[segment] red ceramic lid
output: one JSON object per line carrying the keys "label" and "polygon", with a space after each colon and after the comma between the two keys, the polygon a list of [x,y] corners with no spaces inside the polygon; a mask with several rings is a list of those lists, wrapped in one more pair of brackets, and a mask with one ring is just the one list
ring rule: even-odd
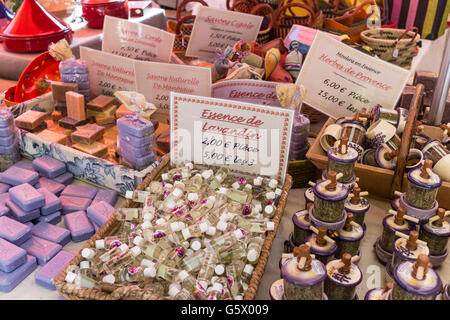
{"label": "red ceramic lid", "polygon": [[39,37],[66,32],[71,29],[68,25],[52,15],[46,10],[35,0],[23,0],[22,4],[17,11],[15,16],[11,22],[1,31],[0,36],[10,38],[35,37]]}

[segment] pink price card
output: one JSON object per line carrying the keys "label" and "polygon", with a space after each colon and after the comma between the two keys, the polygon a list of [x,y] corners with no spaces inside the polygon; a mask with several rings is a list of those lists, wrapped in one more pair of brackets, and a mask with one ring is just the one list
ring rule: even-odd
{"label": "pink price card", "polygon": [[289,48],[292,41],[298,41],[305,45],[311,46],[317,33],[320,32],[326,33],[329,36],[339,41],[342,40],[340,36],[328,33],[311,28],[300,25],[293,25],[290,30],[284,41],[285,48]]}

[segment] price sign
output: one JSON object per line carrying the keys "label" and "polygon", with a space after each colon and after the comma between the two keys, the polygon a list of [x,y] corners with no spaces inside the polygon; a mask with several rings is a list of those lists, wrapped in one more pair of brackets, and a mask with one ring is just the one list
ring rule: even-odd
{"label": "price sign", "polygon": [[320,111],[334,118],[352,115],[363,108],[379,104],[386,108],[394,108],[408,80],[410,71],[358,51],[336,40],[322,32],[318,32],[309,51],[296,82],[305,86],[307,90],[305,102]]}

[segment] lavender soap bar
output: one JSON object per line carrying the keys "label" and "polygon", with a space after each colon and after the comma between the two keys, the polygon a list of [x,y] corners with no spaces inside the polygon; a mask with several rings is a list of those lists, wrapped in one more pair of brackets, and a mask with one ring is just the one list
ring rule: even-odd
{"label": "lavender soap bar", "polygon": [[25,263],[13,271],[9,273],[1,272],[0,270],[0,291],[6,293],[11,291],[29,275],[35,270],[37,266],[35,257],[28,255],[27,254]]}
{"label": "lavender soap bar", "polygon": [[57,196],[59,196],[62,191],[64,190],[65,186],[65,185],[56,181],[56,179],[52,180],[45,177],[41,177],[39,180],[39,188],[45,188],[49,191]]}
{"label": "lavender soap bar", "polygon": [[60,184],[62,184],[66,186],[73,183],[74,180],[73,176],[74,175],[69,172],[66,172],[58,176],[53,179],[54,181]]}
{"label": "lavender soap bar", "polygon": [[78,211],[86,211],[89,206],[91,202],[91,200],[86,198],[73,197],[69,196],[61,196],[60,198],[62,206],[62,213],[65,214]]}
{"label": "lavender soap bar", "polygon": [[146,137],[152,134],[154,130],[152,122],[145,119],[139,118],[134,119],[123,117],[117,120],[117,126],[120,136],[125,135],[130,135],[137,138],[141,138]]}
{"label": "lavender soap bar", "polygon": [[61,220],[61,212],[59,211],[56,212],[45,216],[41,216],[37,219],[37,223],[42,222],[44,222],[55,225],[59,223]]}
{"label": "lavender soap bar", "polygon": [[92,200],[96,196],[98,189],[94,187],[87,186],[73,185],[68,185],[63,191],[60,196],[70,196],[84,198],[90,199]]}
{"label": "lavender soap bar", "polygon": [[10,199],[24,211],[30,211],[41,208],[45,205],[45,197],[35,189],[28,183],[23,184],[18,186],[12,187],[9,191]]}
{"label": "lavender soap bar", "polygon": [[34,160],[33,161],[33,166],[40,174],[42,176],[46,177],[50,179],[54,178],[66,172],[66,166],[64,163],[53,158],[48,156],[43,156]]}
{"label": "lavender soap bar", "polygon": [[111,205],[111,206],[115,206],[115,204],[117,200],[117,195],[118,197],[117,191],[113,190],[99,189],[91,205],[93,205],[98,202],[103,201]]}
{"label": "lavender soap bar", "polygon": [[0,194],[8,192],[8,190],[12,187],[9,184],[1,183],[0,184]]}
{"label": "lavender soap bar", "polygon": [[48,215],[57,211],[61,210],[62,208],[61,200],[48,190],[49,189],[43,188],[39,188],[37,191],[45,197],[45,205],[41,207],[41,214],[44,215]]}
{"label": "lavender soap bar", "polygon": [[12,201],[11,200],[7,200],[6,202],[6,206],[10,209],[10,215],[16,220],[22,223],[23,223],[39,218],[40,214],[40,210],[36,209],[31,211],[25,211],[23,210]]}
{"label": "lavender soap bar", "polygon": [[21,248],[25,249],[29,255],[36,257],[39,265],[44,265],[58,253],[62,248],[62,246],[44,239],[39,238],[33,235],[28,241],[21,245]]}
{"label": "lavender soap bar", "polygon": [[10,272],[14,270],[26,262],[26,251],[23,249],[5,240],[0,238],[0,270],[4,272]]}
{"label": "lavender soap bar", "polygon": [[87,210],[87,215],[93,222],[99,226],[101,226],[114,214],[115,210],[116,209],[109,204],[103,201],[100,201],[90,206]]}
{"label": "lavender soap bar", "polygon": [[17,186],[25,183],[29,183],[31,185],[37,184],[39,180],[39,176],[36,172],[21,168],[17,166],[12,166],[5,171],[4,171],[0,177],[0,182],[15,186]]}
{"label": "lavender soap bar", "polygon": [[83,241],[89,239],[94,233],[94,228],[90,222],[85,212],[83,211],[78,211],[65,215],[64,219],[66,227],[71,231],[72,241],[77,242]]}
{"label": "lavender soap bar", "polygon": [[10,218],[4,216],[0,218],[0,237],[18,246],[23,243],[31,237],[31,229],[27,226]]}
{"label": "lavender soap bar", "polygon": [[66,229],[44,222],[40,222],[34,226],[31,230],[32,234],[37,237],[59,244],[63,246],[70,242],[70,231]]}
{"label": "lavender soap bar", "polygon": [[35,280],[37,284],[42,286],[51,290],[57,290],[53,283],[53,281],[64,268],[73,258],[75,255],[70,252],[62,250],[35,274]]}

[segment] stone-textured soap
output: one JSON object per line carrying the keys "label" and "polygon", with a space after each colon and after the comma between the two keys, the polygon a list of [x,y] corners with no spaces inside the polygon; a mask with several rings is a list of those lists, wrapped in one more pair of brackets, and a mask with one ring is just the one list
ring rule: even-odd
{"label": "stone-textured soap", "polygon": [[67,172],[63,174],[54,178],[53,180],[58,183],[66,186],[73,183],[74,179],[73,174],[69,172]]}
{"label": "stone-textured soap", "polygon": [[94,199],[91,204],[92,205],[93,205],[97,202],[104,201],[112,206],[115,206],[117,199],[118,194],[117,191],[113,190],[105,189],[99,189]]}
{"label": "stone-textured soap", "polygon": [[40,211],[41,210],[37,209],[30,211],[25,211],[23,210],[12,201],[10,200],[6,200],[6,205],[10,210],[10,216],[16,220],[22,223],[24,223],[35,219],[39,217],[40,215]]}
{"label": "stone-textured soap", "polygon": [[95,232],[94,228],[90,222],[85,212],[83,211],[79,211],[71,213],[64,216],[65,226],[71,231],[72,241],[77,242],[83,241],[89,239]]}
{"label": "stone-textured soap", "polygon": [[51,290],[57,290],[53,283],[53,281],[69,262],[76,256],[72,253],[64,250],[61,251],[39,270],[35,275],[35,280],[37,284],[42,286]]}
{"label": "stone-textured soap", "polygon": [[65,186],[65,185],[56,181],[57,179],[58,178],[53,179],[49,179],[45,177],[41,177],[39,180],[39,188],[45,188],[49,191],[57,196],[59,196],[62,191],[64,190]]}
{"label": "stone-textured soap", "polygon": [[66,164],[49,156],[43,156],[34,160],[33,161],[33,166],[38,173],[42,176],[47,178],[52,179],[66,172]]}
{"label": "stone-textured soap", "polygon": [[42,194],[45,198],[45,202],[44,206],[41,207],[41,215],[48,215],[53,213],[62,209],[62,207],[61,200],[54,194],[47,189],[45,188],[39,188],[37,191]]}
{"label": "stone-textured soap", "polygon": [[24,211],[30,211],[41,208],[45,205],[45,197],[40,193],[33,187],[29,183],[26,183],[10,188],[9,193],[11,201],[12,201],[17,205]]}
{"label": "stone-textured soap", "polygon": [[51,224],[44,222],[40,222],[34,226],[31,230],[33,235],[38,237],[52,242],[57,243],[63,246],[70,242],[70,231],[64,228]]}
{"label": "stone-textured soap", "polygon": [[94,187],[78,185],[68,185],[63,191],[60,196],[69,196],[92,199],[96,196],[98,189]]}
{"label": "stone-textured soap", "polygon": [[10,272],[14,270],[26,262],[26,251],[23,249],[1,238],[0,239],[0,270],[4,272]]}
{"label": "stone-textured soap", "polygon": [[19,246],[31,237],[31,228],[28,226],[6,216],[2,216],[0,219],[0,237],[18,246]]}
{"label": "stone-textured soap", "polygon": [[36,172],[21,168],[17,166],[12,166],[9,168],[0,175],[0,182],[15,186],[25,183],[32,185],[36,184],[39,180],[39,174]]}
{"label": "stone-textured soap", "polygon": [[7,273],[0,271],[0,291],[6,293],[11,291],[29,275],[36,269],[37,265],[35,257],[28,255],[27,254],[25,263],[20,266],[12,272]]}
{"label": "stone-textured soap", "polygon": [[58,244],[52,242],[35,236],[33,236],[20,247],[27,251],[28,254],[34,256],[37,260],[39,265],[44,265],[58,253],[62,248],[62,246]]}
{"label": "stone-textured soap", "polygon": [[47,113],[33,110],[28,110],[20,115],[15,119],[15,123],[17,127],[28,130],[31,130],[36,128],[44,122]]}
{"label": "stone-textured soap", "polygon": [[114,207],[107,203],[103,201],[100,201],[89,207],[88,207],[87,211],[87,215],[93,222],[99,226],[102,226],[113,214],[116,211]]}
{"label": "stone-textured soap", "polygon": [[74,197],[70,196],[60,196],[60,198],[62,205],[62,213],[65,214],[77,211],[86,211],[89,206],[91,202],[91,200],[87,198]]}
{"label": "stone-textured soap", "polygon": [[59,211],[56,212],[46,216],[42,216],[42,215],[37,219],[36,220],[37,223],[42,222],[46,222],[54,225],[58,224],[61,220],[61,212]]}

